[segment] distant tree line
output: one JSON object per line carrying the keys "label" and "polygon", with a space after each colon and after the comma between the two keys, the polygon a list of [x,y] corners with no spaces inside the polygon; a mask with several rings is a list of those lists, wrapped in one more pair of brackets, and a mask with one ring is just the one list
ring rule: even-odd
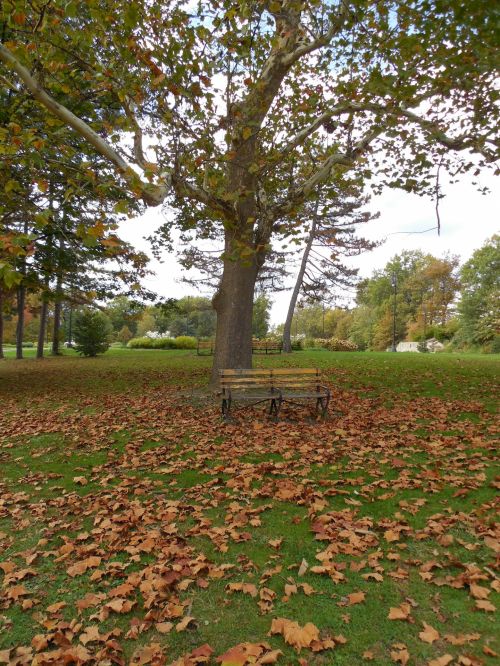
{"label": "distant tree line", "polygon": [[371,277],[359,282],[356,289],[355,307],[349,308],[324,307],[321,302],[310,303],[305,300],[299,301],[294,313],[292,328],[292,337],[323,338],[334,337],[355,342],[360,349],[383,350],[391,346],[395,323],[396,342],[407,340],[422,341],[433,337],[455,349],[479,349],[500,352],[500,236],[495,235],[465,263],[460,266],[458,257],[449,255],[441,258],[418,251],[405,251],[391,259],[382,270],[376,270]]}

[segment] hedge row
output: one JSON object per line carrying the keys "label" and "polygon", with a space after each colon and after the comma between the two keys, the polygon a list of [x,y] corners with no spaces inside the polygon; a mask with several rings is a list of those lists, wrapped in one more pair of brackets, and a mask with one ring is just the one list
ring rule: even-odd
{"label": "hedge row", "polygon": [[131,339],[127,344],[127,348],[138,349],[196,349],[197,345],[197,341],[196,338],[189,336],[179,336],[175,338],[155,338],[143,337]]}
{"label": "hedge row", "polygon": [[355,343],[348,340],[344,340],[333,337],[329,339],[314,339],[315,347],[319,347],[324,348],[330,351],[357,351],[358,347]]}

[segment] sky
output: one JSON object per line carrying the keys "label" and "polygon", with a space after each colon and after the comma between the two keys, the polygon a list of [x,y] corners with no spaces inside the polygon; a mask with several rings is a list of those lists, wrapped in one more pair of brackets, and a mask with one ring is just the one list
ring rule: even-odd
{"label": "sky", "polygon": [[[404,250],[421,250],[439,257],[448,252],[459,255],[462,263],[491,236],[500,231],[500,191],[498,179],[486,173],[480,180],[481,186],[488,186],[491,192],[483,196],[466,176],[454,185],[442,185],[445,196],[440,203],[441,235],[435,229],[424,233],[418,233],[436,226],[435,202],[427,198],[423,198],[401,191],[388,189],[378,196],[372,198],[370,209],[381,213],[379,218],[363,226],[361,234],[365,237],[377,241],[386,239],[384,244],[372,251],[351,259],[351,265],[359,269],[359,276],[369,277],[374,270],[383,268],[389,259]],[[164,253],[162,264],[152,259],[150,268],[156,273],[144,282],[147,287],[164,297],[179,298],[187,294],[211,295],[207,292],[196,292],[192,286],[182,283],[183,269],[177,262],[175,254]],[[167,214],[157,209],[149,209],[143,216],[125,221],[120,225],[120,236],[151,256],[150,244],[145,238],[164,222]],[[271,324],[276,325],[284,321],[293,284],[291,277],[289,289],[277,294],[269,294],[273,302],[271,313]],[[296,274],[295,263],[289,267]]]}

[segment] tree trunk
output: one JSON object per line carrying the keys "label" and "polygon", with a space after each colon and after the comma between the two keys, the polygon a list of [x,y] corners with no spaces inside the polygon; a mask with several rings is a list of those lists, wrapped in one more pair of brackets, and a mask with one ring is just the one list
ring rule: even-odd
{"label": "tree trunk", "polygon": [[62,302],[60,297],[56,295],[56,299],[54,309],[53,331],[52,348],[51,355],[60,355],[60,345],[59,336],[60,330],[61,316]]}
{"label": "tree trunk", "polygon": [[4,359],[3,342],[4,329],[3,322],[3,305],[4,301],[3,296],[3,292],[1,288],[0,289],[0,359]]}
{"label": "tree trunk", "polygon": [[44,354],[44,345],[47,322],[48,306],[48,298],[45,294],[43,297],[41,310],[40,317],[38,337],[36,358],[39,359],[43,358]]}
{"label": "tree trunk", "polygon": [[[53,326],[52,355],[60,355],[60,342],[59,338],[60,330],[63,292],[62,291],[62,280],[64,243],[61,238],[59,242],[58,261],[58,271],[55,292],[54,317]],[[63,214],[63,224],[65,218]]]}
{"label": "tree trunk", "polygon": [[24,334],[24,318],[26,287],[22,283],[17,289],[17,311],[18,319],[16,329],[16,359],[21,360],[23,357],[23,348],[22,346]]}
{"label": "tree trunk", "polygon": [[303,255],[299,271],[292,294],[284,327],[283,334],[283,351],[290,354],[292,350],[291,339],[291,332],[293,316],[305,273],[311,248],[315,237],[317,222],[317,210],[318,206],[316,205],[312,222],[309,236]]}
{"label": "tree trunk", "polygon": [[214,388],[218,385],[219,370],[223,369],[244,368],[252,368],[252,321],[254,292],[258,269],[257,261],[253,261],[251,265],[245,265],[240,261],[226,261],[219,289],[213,301],[217,316],[215,348],[210,387]]}

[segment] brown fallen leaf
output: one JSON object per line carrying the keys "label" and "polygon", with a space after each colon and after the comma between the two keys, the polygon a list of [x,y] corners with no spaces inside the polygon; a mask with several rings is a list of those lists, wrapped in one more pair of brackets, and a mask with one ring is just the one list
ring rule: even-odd
{"label": "brown fallen leaf", "polygon": [[131,666],[142,666],[146,664],[159,664],[164,663],[163,652],[160,644],[156,643],[151,643],[150,645],[144,646],[135,650],[130,661]]}
{"label": "brown fallen leaf", "polygon": [[384,537],[386,541],[391,542],[399,541],[400,539],[400,533],[389,529],[384,532]]}
{"label": "brown fallen leaf", "polygon": [[460,646],[465,644],[469,642],[479,640],[482,636],[478,633],[471,634],[461,634],[456,636],[451,634],[445,634],[444,639],[448,642],[453,645]]}
{"label": "brown fallen leaf", "polygon": [[437,658],[432,660],[427,663],[427,666],[446,666],[452,662],[453,661],[453,657],[449,654],[445,654],[440,657]]}
{"label": "brown fallen leaf", "polygon": [[472,596],[476,599],[486,599],[489,595],[491,591],[487,588],[473,583],[470,586],[470,592]]}
{"label": "brown fallen leaf", "polygon": [[67,602],[59,602],[52,604],[49,606],[47,606],[46,611],[49,613],[56,613],[67,606]]}
{"label": "brown fallen leaf", "polygon": [[232,592],[241,592],[245,594],[248,594],[254,598],[257,597],[258,593],[257,587],[253,584],[249,583],[238,582],[236,583],[230,583],[226,586],[226,590],[231,593]]}
{"label": "brown fallen leaf", "polygon": [[192,628],[195,626],[196,622],[195,618],[190,616],[186,616],[183,620],[176,625],[176,632],[181,632],[187,629],[188,628]]}
{"label": "brown fallen leaf", "polygon": [[161,622],[155,624],[155,628],[159,633],[164,634],[168,633],[173,629],[174,625],[173,623],[169,622]]}
{"label": "brown fallen leaf", "polygon": [[66,573],[70,576],[73,577],[84,574],[89,568],[93,568],[98,567],[101,563],[101,557],[95,556],[91,556],[87,558],[82,560],[81,560],[68,568]]}
{"label": "brown fallen leaf", "polygon": [[395,649],[391,650],[390,655],[393,662],[402,664],[404,666],[408,663],[410,659],[410,655],[406,647],[401,647],[403,648]]}
{"label": "brown fallen leaf", "polygon": [[475,607],[479,609],[488,612],[495,612],[496,610],[496,606],[489,601],[484,599],[480,599],[476,601]]}
{"label": "brown fallen leaf", "polygon": [[118,613],[128,613],[136,605],[136,601],[131,601],[127,599],[121,598],[117,598],[107,603],[106,603],[104,607],[114,611]]}
{"label": "brown fallen leaf", "polygon": [[390,620],[408,620],[410,616],[411,608],[410,604],[406,603],[402,603],[399,607],[391,607],[389,611],[388,618]]}
{"label": "brown fallen leaf", "polygon": [[302,576],[306,573],[309,566],[307,561],[304,559],[303,559],[298,570],[298,576]]}
{"label": "brown fallen leaf", "polygon": [[285,642],[299,651],[304,647],[309,647],[313,641],[319,640],[319,630],[315,625],[309,622],[302,627],[296,622],[283,618],[274,618],[272,622],[269,635],[279,634],[283,635]]}
{"label": "brown fallen leaf", "polygon": [[279,549],[281,547],[283,540],[283,538],[278,538],[280,539],[272,539],[268,541],[268,543],[271,547],[275,549]]}
{"label": "brown fallen leaf", "polygon": [[348,601],[348,605],[355,605],[361,603],[365,600],[365,593],[361,591],[356,591],[358,592],[350,593],[347,597]]}
{"label": "brown fallen leaf", "polygon": [[83,476],[77,476],[73,478],[73,480],[76,484],[81,485],[83,486],[88,484],[88,480]]}
{"label": "brown fallen leaf", "polygon": [[423,627],[424,627],[423,631],[419,632],[419,636],[421,640],[427,643],[431,644],[440,638],[439,632],[430,625],[423,621]]}

